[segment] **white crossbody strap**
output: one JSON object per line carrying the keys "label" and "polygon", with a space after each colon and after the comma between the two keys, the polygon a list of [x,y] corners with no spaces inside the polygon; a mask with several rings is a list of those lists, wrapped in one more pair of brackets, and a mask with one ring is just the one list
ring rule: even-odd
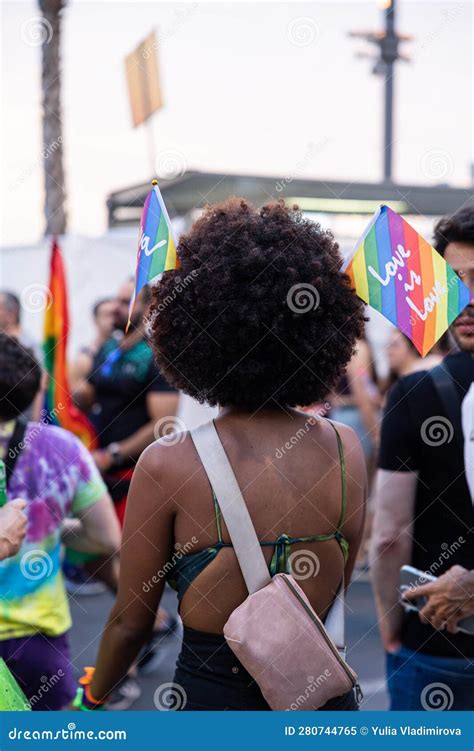
{"label": "white crossbody strap", "polygon": [[213,421],[191,430],[191,436],[218,501],[228,531],[249,593],[252,594],[268,584],[272,580],[244,499],[232,468],[219,437]]}
{"label": "white crossbody strap", "polygon": [[[272,580],[243,496],[231,465],[217,432],[213,420],[190,431],[193,441],[216,497],[238,560],[249,594],[256,592]],[[325,627],[338,648],[342,649],[345,643],[344,624],[344,580],[325,621]]]}

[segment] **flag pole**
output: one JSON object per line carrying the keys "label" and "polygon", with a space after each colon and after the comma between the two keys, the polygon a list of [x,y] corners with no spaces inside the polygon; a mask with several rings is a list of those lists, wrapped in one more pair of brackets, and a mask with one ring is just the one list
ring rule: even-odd
{"label": "flag pole", "polygon": [[365,239],[368,234],[377,220],[380,214],[384,204],[380,204],[380,205],[375,212],[369,224],[365,229],[361,237],[357,241],[355,245],[353,250],[342,264],[341,271],[345,272],[355,254],[357,250]]}

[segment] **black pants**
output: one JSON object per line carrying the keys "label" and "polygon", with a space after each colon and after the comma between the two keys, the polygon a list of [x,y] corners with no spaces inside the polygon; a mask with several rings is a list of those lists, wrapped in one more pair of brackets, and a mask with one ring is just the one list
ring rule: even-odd
{"label": "black pants", "polygon": [[[175,707],[170,705],[170,709],[190,711],[209,710],[269,711],[270,708],[263,697],[258,685],[237,659],[227,644],[223,635],[211,634],[184,627],[182,650],[178,658],[174,679],[175,689],[173,693]],[[320,710],[357,710],[358,706],[353,691],[328,701]]]}

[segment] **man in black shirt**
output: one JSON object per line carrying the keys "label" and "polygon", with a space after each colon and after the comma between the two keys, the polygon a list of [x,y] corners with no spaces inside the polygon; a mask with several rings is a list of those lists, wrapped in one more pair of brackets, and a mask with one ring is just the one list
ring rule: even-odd
{"label": "man in black shirt", "polygon": [[[452,634],[421,621],[417,612],[405,613],[400,604],[399,579],[401,566],[407,564],[438,577],[455,565],[465,570],[474,568],[474,509],[464,469],[464,439],[460,425],[461,404],[474,380],[474,301],[461,314],[450,327],[452,350],[437,372],[421,371],[401,379],[390,392],[383,418],[371,553],[373,579],[382,640],[387,653],[388,685],[392,710],[446,709],[474,709],[474,637],[460,633]],[[435,230],[435,247],[474,293],[474,206],[471,205],[440,221]],[[440,388],[436,375],[448,381],[448,392]]]}

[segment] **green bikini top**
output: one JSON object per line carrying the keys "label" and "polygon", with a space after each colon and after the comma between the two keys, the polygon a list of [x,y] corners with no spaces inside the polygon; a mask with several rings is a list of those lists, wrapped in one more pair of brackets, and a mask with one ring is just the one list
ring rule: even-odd
{"label": "green bikini top", "polygon": [[[336,434],[341,472],[341,488],[342,492],[340,517],[335,531],[327,534],[293,538],[285,534],[281,534],[276,541],[260,542],[261,547],[273,546],[274,549],[269,568],[271,576],[277,573],[290,573],[289,557],[291,552],[291,545],[299,543],[321,542],[334,539],[339,543],[345,563],[349,553],[349,544],[341,530],[344,523],[347,505],[346,470],[343,445],[339,433],[333,424],[328,420],[327,422],[332,425]],[[180,601],[191,583],[217,555],[221,549],[233,547],[231,543],[225,543],[222,538],[221,519],[221,513],[217,499],[213,490],[213,497],[217,534],[217,542],[212,546],[196,552],[179,555],[175,553],[172,569],[168,572],[167,580],[171,587],[176,590]]]}

